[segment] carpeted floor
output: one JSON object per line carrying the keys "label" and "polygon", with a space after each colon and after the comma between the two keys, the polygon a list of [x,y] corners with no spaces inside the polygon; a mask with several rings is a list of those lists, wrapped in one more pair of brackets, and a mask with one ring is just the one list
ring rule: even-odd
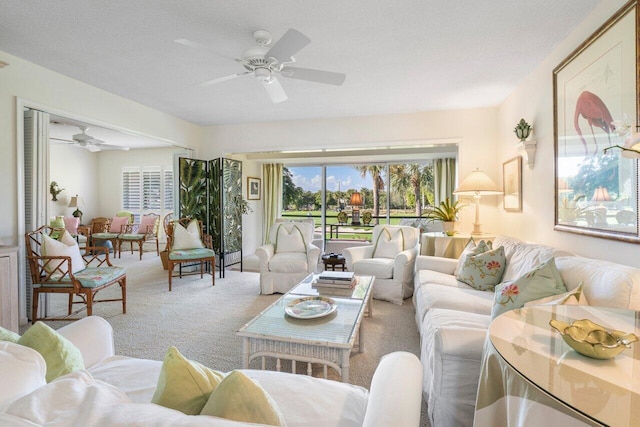
{"label": "carpeted floor", "polygon": [[[102,303],[94,306],[94,314],[106,318],[114,328],[116,350],[118,354],[134,357],[162,360],[167,349],[172,345],[177,347],[187,358],[195,360],[215,369],[226,371],[241,368],[241,356],[242,340],[234,334],[242,326],[281,295],[259,295],[259,274],[254,272],[241,272],[227,269],[225,278],[216,277],[216,285],[211,287],[211,276],[207,275],[202,279],[197,275],[174,279],[172,292],[168,291],[167,272],[162,269],[160,258],[153,252],[146,252],[142,261],[138,261],[138,254],[123,253],[122,258],[111,261],[127,269],[127,314],[122,314],[120,303]],[[419,355],[419,337],[414,318],[415,312],[410,299],[401,306],[373,299],[373,317],[364,319],[367,346],[365,352],[352,354],[351,361],[350,382],[368,388],[374,371],[381,356],[390,352],[401,350]],[[51,295],[51,315],[59,316],[66,314],[66,295]],[[113,286],[99,293],[99,297],[119,294],[119,287]],[[423,401],[422,426],[428,426]],[[66,322],[51,322],[53,328],[62,327]],[[338,378],[337,374],[331,373],[333,379]],[[289,367],[283,364],[283,370]]]}

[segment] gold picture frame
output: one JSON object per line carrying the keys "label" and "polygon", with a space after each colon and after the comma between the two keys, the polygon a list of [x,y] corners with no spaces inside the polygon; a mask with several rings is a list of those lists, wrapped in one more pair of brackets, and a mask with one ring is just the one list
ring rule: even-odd
{"label": "gold picture frame", "polygon": [[256,177],[247,177],[247,200],[261,200],[261,179]]}
{"label": "gold picture frame", "polygon": [[518,156],[503,163],[503,207],[506,212],[522,212],[522,157]]}
{"label": "gold picture frame", "polygon": [[637,0],[628,2],[619,10],[553,70],[555,166],[555,213],[554,230],[636,243],[640,243],[638,224],[638,166],[636,160],[624,157],[619,149],[603,149],[624,144],[625,130],[633,131],[640,122],[639,111],[638,85],[640,81],[638,52],[640,32],[636,26],[640,15]]}

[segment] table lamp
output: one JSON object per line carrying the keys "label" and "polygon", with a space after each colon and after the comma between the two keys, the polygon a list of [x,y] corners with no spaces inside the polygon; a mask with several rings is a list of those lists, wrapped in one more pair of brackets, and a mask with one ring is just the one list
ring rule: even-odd
{"label": "table lamp", "polygon": [[79,208],[80,206],[84,206],[84,202],[83,199],[76,194],[76,196],[72,196],[69,203],[68,207],[72,207],[76,208],[74,212],[72,214],[73,216],[79,218],[79,221],[82,222],[82,217],[83,213],[82,212]]}
{"label": "table lamp", "polygon": [[362,194],[356,191],[351,194],[350,201],[349,203],[352,207],[352,220],[351,225],[360,225],[360,216],[359,207],[363,205]]}
{"label": "table lamp", "polygon": [[469,195],[473,196],[475,203],[475,220],[472,235],[482,235],[483,233],[479,217],[480,205],[480,199],[482,195],[493,195],[504,194],[485,172],[476,169],[462,181],[458,187],[453,193],[457,195]]}

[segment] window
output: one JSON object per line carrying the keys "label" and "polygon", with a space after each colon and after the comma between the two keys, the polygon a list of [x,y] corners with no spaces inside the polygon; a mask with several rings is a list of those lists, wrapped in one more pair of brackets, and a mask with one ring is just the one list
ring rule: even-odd
{"label": "window", "polygon": [[134,213],[135,221],[138,222],[141,215],[152,212],[162,216],[167,213],[173,210],[173,170],[166,170],[162,167],[143,167],[141,168],[125,168],[122,172],[122,208]]}

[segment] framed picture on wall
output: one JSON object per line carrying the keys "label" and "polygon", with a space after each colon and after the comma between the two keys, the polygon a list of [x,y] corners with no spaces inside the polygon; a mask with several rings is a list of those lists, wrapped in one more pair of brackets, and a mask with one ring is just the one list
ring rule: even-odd
{"label": "framed picture on wall", "polygon": [[503,206],[505,211],[518,212],[522,211],[522,158],[519,156],[503,163]]}
{"label": "framed picture on wall", "polygon": [[555,230],[639,243],[638,216],[638,162],[620,149],[629,133],[635,131],[639,123],[638,72],[637,42],[639,34],[636,24],[638,0],[628,2],[562,62],[553,70],[555,158]]}
{"label": "framed picture on wall", "polygon": [[256,177],[247,177],[247,200],[260,200],[261,196],[261,179]]}

